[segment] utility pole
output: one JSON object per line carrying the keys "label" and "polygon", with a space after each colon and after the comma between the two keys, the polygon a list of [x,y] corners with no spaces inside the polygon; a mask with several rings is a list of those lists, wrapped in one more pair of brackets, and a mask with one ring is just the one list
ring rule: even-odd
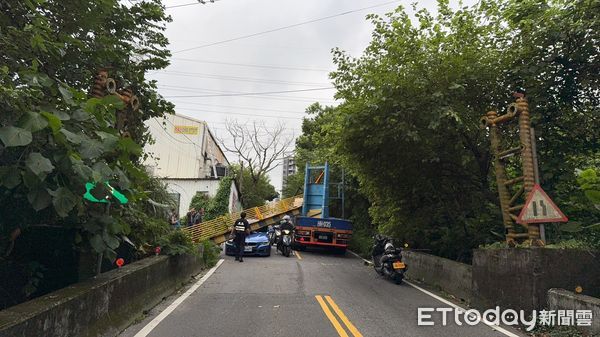
{"label": "utility pole", "polygon": [[[530,127],[531,144],[531,148],[533,159],[534,176],[535,184],[538,185],[540,184],[539,168],[538,163],[537,149],[536,142],[535,129]],[[540,238],[545,246],[546,242],[545,229],[545,224],[539,224]]]}
{"label": "utility pole", "polygon": [[243,161],[240,160],[240,171],[238,181],[239,188],[240,202],[242,205],[242,209],[244,208],[243,205],[243,194],[242,189],[243,179],[244,165]]}

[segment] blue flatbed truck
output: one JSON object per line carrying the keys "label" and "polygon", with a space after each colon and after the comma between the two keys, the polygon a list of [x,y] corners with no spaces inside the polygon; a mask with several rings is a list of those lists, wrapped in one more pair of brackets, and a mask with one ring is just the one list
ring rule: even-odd
{"label": "blue flatbed truck", "polygon": [[344,219],[329,217],[329,185],[330,187],[329,166],[326,162],[324,166],[311,166],[307,163],[305,172],[304,193],[304,197],[302,211],[302,216],[296,217],[296,232],[294,238],[294,242],[295,248],[301,250],[310,246],[330,247],[342,252],[346,250],[352,236],[352,222],[348,220]]}

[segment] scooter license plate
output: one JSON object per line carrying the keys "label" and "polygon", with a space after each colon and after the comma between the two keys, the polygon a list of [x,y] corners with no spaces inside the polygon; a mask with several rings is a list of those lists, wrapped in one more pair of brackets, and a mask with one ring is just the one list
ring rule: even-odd
{"label": "scooter license plate", "polygon": [[252,248],[253,250],[252,246],[245,246],[244,249],[245,252],[252,252]]}
{"label": "scooter license plate", "polygon": [[393,268],[396,269],[404,269],[406,267],[404,263],[402,262],[398,262],[398,261],[393,263]]}

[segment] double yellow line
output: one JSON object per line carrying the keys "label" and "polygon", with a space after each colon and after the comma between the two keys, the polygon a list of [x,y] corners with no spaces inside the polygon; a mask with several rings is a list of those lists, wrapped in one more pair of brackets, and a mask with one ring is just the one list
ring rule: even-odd
{"label": "double yellow line", "polygon": [[[323,311],[332,324],[335,329],[338,333],[340,337],[349,337],[349,336],[329,307],[330,306],[347,328],[354,337],[364,337],[358,330],[350,321],[340,308],[337,305],[330,296],[325,296],[325,300],[319,295],[314,296],[321,307]],[[328,307],[327,302],[329,305]]]}

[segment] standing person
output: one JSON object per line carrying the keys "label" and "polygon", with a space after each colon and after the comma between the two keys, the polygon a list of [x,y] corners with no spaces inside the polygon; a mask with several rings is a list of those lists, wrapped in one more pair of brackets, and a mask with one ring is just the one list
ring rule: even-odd
{"label": "standing person", "polygon": [[192,214],[193,208],[190,208],[187,213],[186,216],[186,224],[185,224],[186,226],[190,226],[192,219]]}
{"label": "standing person", "polygon": [[200,222],[204,222],[203,221],[205,214],[205,210],[203,206],[199,211],[200,215]]}
{"label": "standing person", "polygon": [[193,225],[194,223],[194,218],[196,213],[195,208],[192,207],[188,213],[187,221],[187,225],[188,227]]}
{"label": "standing person", "polygon": [[198,224],[202,222],[202,215],[200,211],[196,211],[194,214],[193,219],[193,223],[194,225]]}
{"label": "standing person", "polygon": [[245,218],[246,218],[246,213],[242,212],[239,219],[235,221],[234,226],[233,224],[232,232],[235,236],[234,241],[238,250],[236,256],[235,260],[243,263],[243,257],[245,242],[246,235],[250,232],[250,226],[248,222]]}
{"label": "standing person", "polygon": [[169,224],[175,228],[179,228],[179,218],[178,214],[175,209],[172,209],[170,214],[169,217]]}

